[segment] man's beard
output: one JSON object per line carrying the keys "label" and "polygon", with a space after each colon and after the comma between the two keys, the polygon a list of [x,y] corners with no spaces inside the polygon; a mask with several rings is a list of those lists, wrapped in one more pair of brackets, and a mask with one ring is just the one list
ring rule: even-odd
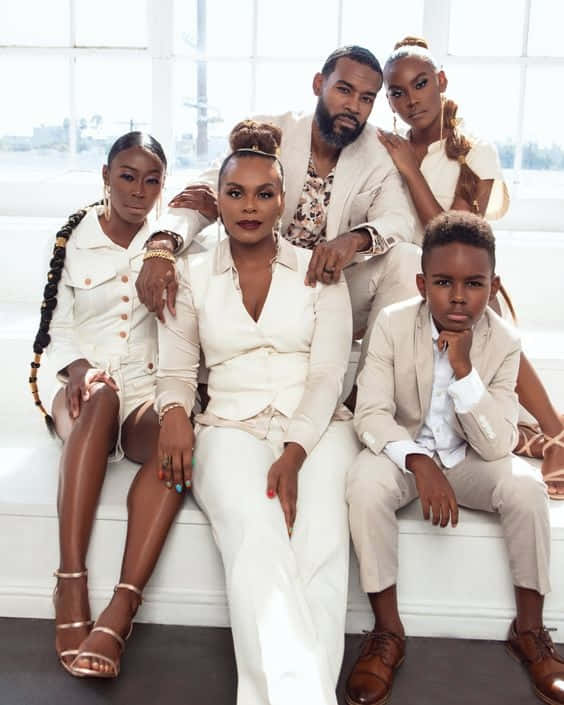
{"label": "man's beard", "polygon": [[[362,132],[366,123],[360,123],[355,117],[345,113],[341,113],[331,116],[323,99],[319,96],[314,117],[323,138],[326,142],[340,149],[342,149],[356,140]],[[340,117],[357,122],[356,127],[352,128],[340,125],[338,131],[335,131],[335,122]]]}

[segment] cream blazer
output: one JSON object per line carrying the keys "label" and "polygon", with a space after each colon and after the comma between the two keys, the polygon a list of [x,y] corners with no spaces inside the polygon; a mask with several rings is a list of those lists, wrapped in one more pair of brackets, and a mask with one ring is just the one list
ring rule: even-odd
{"label": "cream blazer", "polygon": [[189,414],[193,405],[201,346],[209,370],[208,391],[210,398],[206,413],[222,419],[239,422],[253,417],[267,409],[279,412],[291,420],[284,440],[297,442],[309,453],[316,444],[335,413],[350,353],[352,336],[352,319],[349,294],[344,279],[336,285],[308,287],[303,283],[312,252],[293,246],[281,237],[273,271],[271,285],[259,319],[255,322],[245,308],[230,250],[229,239],[225,239],[213,250],[201,255],[189,256],[181,274],[175,317],[166,314],[165,325],[159,324],[159,367],[155,408],[159,411],[168,403],[181,402]]}
{"label": "cream blazer", "polygon": [[[377,138],[374,127],[367,124],[359,137],[341,151],[337,164],[327,215],[326,239],[330,240],[352,229],[370,226],[381,236],[383,252],[398,241],[413,241],[415,222],[401,178],[386,150]],[[275,124],[282,129],[282,138],[280,159],[284,167],[286,196],[285,209],[282,218],[282,234],[286,231],[295,214],[306,177],[311,148],[311,136],[313,115],[299,115],[287,113],[279,116],[256,116],[256,120]],[[154,231],[171,230],[183,236],[185,248],[191,244],[198,232],[211,222],[196,211],[185,209],[169,209],[155,225]],[[201,175],[196,182],[209,184],[217,189],[218,165]]]}
{"label": "cream blazer", "polygon": [[[433,354],[430,319],[428,305],[419,298],[405,301],[383,309],[375,323],[371,336],[365,365],[358,379],[358,394],[354,425],[362,442],[377,455],[389,441],[416,440],[429,408],[433,379]],[[470,412],[456,414],[455,429],[484,460],[495,460],[510,454],[517,440],[518,399],[515,391],[521,347],[517,333],[488,307],[475,328],[470,356],[472,364],[485,384],[486,391],[479,402]]]}

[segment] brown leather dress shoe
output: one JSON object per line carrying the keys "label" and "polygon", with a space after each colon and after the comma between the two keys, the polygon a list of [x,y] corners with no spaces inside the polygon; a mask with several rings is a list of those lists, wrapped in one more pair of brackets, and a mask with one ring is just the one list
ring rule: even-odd
{"label": "brown leather dress shoe", "polygon": [[348,678],[345,689],[345,699],[348,705],[382,705],[388,700],[391,690],[395,670],[402,664],[405,656],[405,639],[391,632],[381,632],[376,630],[367,633],[361,645],[361,653]]}
{"label": "brown leather dress shoe", "polygon": [[514,619],[510,628],[507,645],[509,651],[527,670],[533,685],[533,690],[539,698],[550,705],[564,705],[564,659],[556,650],[548,631],[544,628],[517,633]]}

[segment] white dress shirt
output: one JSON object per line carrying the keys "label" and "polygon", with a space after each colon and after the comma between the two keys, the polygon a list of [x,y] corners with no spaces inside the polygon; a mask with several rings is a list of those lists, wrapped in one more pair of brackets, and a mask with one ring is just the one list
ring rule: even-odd
{"label": "white dress shirt", "polygon": [[448,357],[448,350],[439,351],[438,344],[439,333],[431,316],[431,326],[433,345],[433,382],[430,406],[422,426],[415,441],[395,441],[387,443],[383,452],[401,469],[408,471],[405,464],[407,455],[414,454],[422,454],[432,457],[436,453],[445,468],[453,467],[464,459],[467,445],[466,440],[455,431],[453,422],[456,413],[467,413],[477,404],[486,390],[478,372],[473,368],[466,377],[456,380]]}

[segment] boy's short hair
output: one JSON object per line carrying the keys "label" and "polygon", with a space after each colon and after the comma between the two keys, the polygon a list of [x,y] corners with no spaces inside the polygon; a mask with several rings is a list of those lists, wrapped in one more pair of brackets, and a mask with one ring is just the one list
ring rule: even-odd
{"label": "boy's short hair", "polygon": [[483,217],[464,211],[448,211],[438,215],[429,222],[425,228],[422,246],[422,268],[425,272],[425,261],[430,251],[438,247],[456,242],[469,245],[486,250],[489,256],[493,274],[496,265],[495,250],[495,237],[489,224]]}
{"label": "boy's short hair", "polygon": [[321,70],[322,75],[326,78],[334,71],[338,59],[343,58],[349,58],[357,62],[368,66],[382,76],[382,70],[379,62],[372,52],[365,48],[356,45],[352,45],[339,48],[331,53],[327,58]]}

